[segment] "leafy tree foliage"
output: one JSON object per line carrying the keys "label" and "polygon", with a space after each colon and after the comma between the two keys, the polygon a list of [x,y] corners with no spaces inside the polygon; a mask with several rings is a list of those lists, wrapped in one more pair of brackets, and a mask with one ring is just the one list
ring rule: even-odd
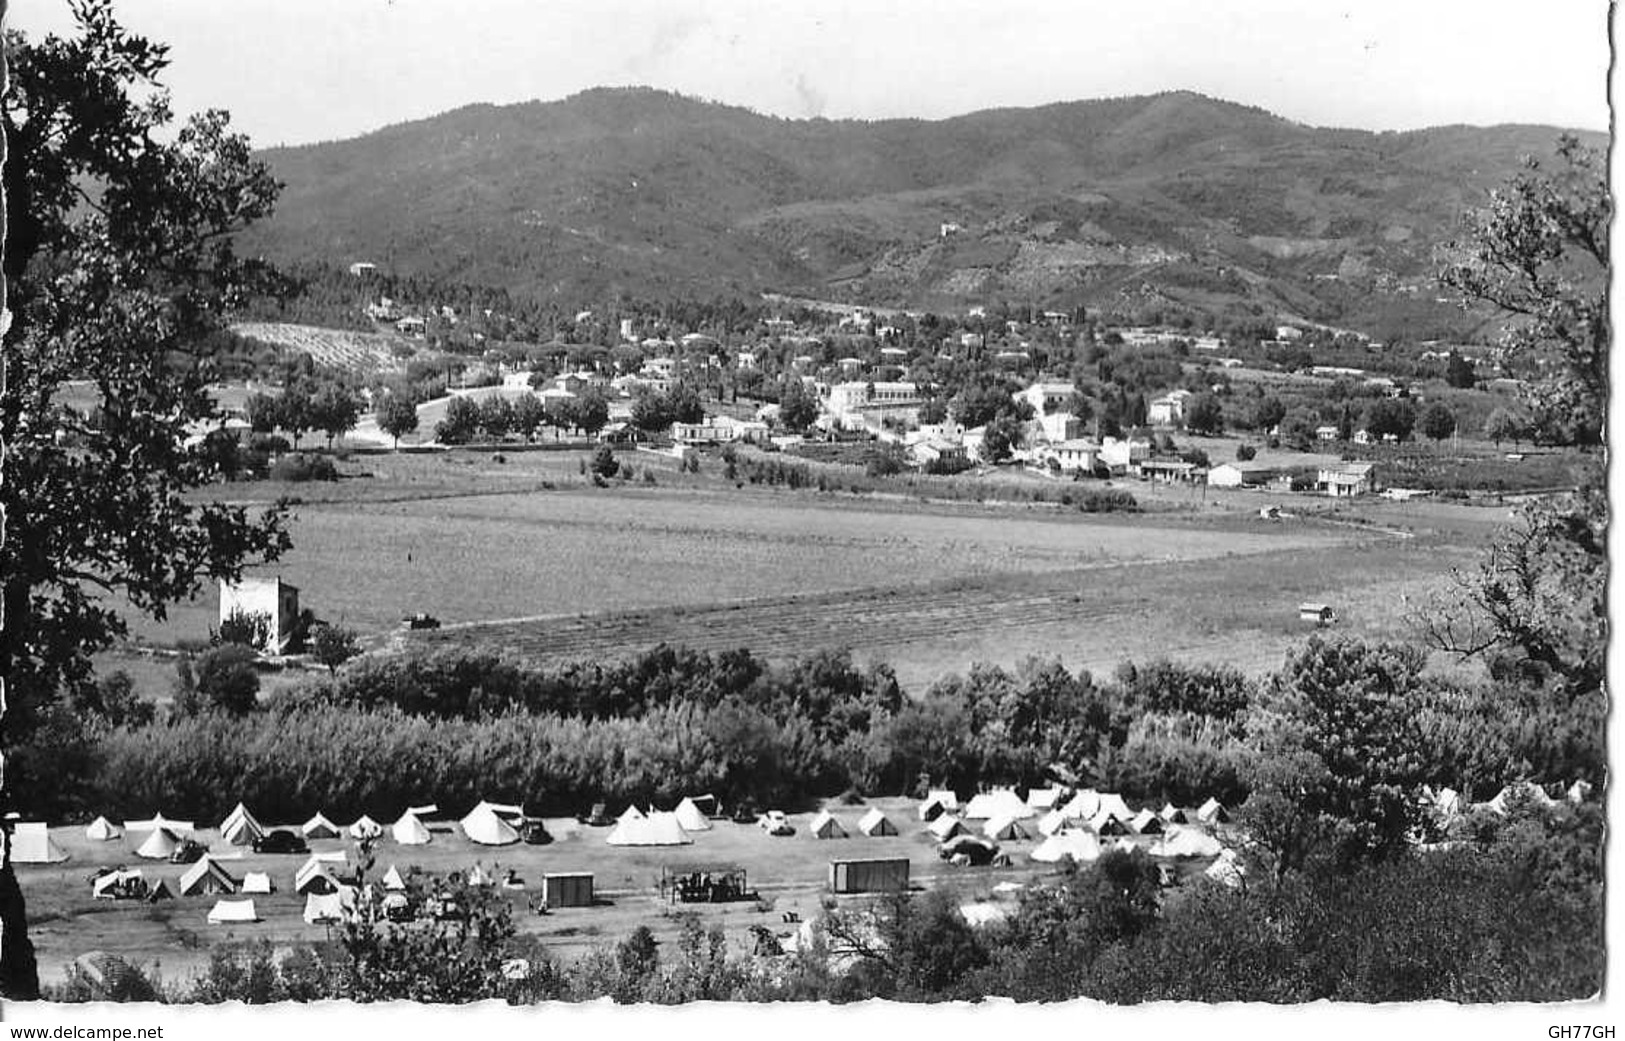
{"label": "leafy tree foliage", "polygon": [[383,396],[376,410],[376,417],[379,428],[391,436],[398,450],[400,437],[418,430],[419,419],[415,403],[406,395],[391,393]]}
{"label": "leafy tree foliage", "polygon": [[336,672],[337,668],[360,653],[359,643],[356,635],[352,630],[336,625],[328,624],[317,627],[313,635],[312,652],[317,661],[326,666],[330,672]]}
{"label": "leafy tree foliage", "polygon": [[1527,434],[1526,425],[1516,414],[1505,408],[1495,408],[1484,421],[1483,436],[1489,438],[1499,447],[1503,441],[1520,442]]}
{"label": "leafy tree foliage", "polygon": [[1456,350],[1452,349],[1447,355],[1445,381],[1452,387],[1460,389],[1471,389],[1476,385],[1477,377],[1473,363],[1467,359]]}
{"label": "leafy tree foliage", "polygon": [[819,405],[817,399],[806,387],[799,378],[793,377],[785,379],[779,400],[779,420],[788,430],[798,433],[804,433],[817,418],[819,413]]}
{"label": "leafy tree foliage", "polygon": [[1415,425],[1415,411],[1408,400],[1384,397],[1373,401],[1366,409],[1364,426],[1374,438],[1392,436],[1402,442],[1409,438]]}
{"label": "leafy tree foliage", "polygon": [[1224,418],[1222,405],[1217,396],[1208,391],[1194,395],[1190,400],[1185,412],[1185,429],[1191,433],[1209,436],[1216,436],[1224,430]]}
{"label": "leafy tree foliage", "polygon": [[1436,400],[1425,407],[1420,418],[1420,426],[1423,434],[1435,441],[1441,441],[1452,436],[1456,432],[1457,422],[1455,415],[1447,405]]}

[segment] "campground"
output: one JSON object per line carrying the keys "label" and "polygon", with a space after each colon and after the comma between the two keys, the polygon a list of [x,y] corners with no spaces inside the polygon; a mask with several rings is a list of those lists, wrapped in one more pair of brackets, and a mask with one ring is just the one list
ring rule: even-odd
{"label": "campground", "polygon": [[[431,875],[468,871],[477,863],[499,881],[511,869],[527,884],[524,891],[495,890],[511,903],[516,926],[562,959],[620,941],[639,925],[648,925],[660,942],[676,941],[683,911],[693,911],[707,924],[721,925],[735,954],[752,951],[752,926],[766,927],[784,939],[798,928],[787,912],[806,922],[816,919],[828,894],[828,863],[833,859],[907,857],[912,887],[948,888],[964,903],[1011,897],[992,888],[1001,883],[1024,883],[1058,873],[1059,866],[1030,859],[1042,836],[1000,842],[1012,865],[956,867],[937,857],[937,841],[919,820],[917,800],[879,797],[857,806],[828,805],[847,830],[848,838],[816,839],[807,828],[815,812],[787,815],[796,833],[778,838],[755,825],[713,819],[711,830],[692,833],[693,844],[664,847],[608,846],[609,827],[588,827],[568,818],[545,820],[554,841],[546,845],[479,846],[467,840],[455,820],[428,819],[432,840],[424,846],[400,846],[386,834],[375,846],[371,879],[380,879],[393,865],[405,876],[414,867]],[[230,875],[239,880],[249,871],[269,872],[278,892],[252,897],[262,922],[212,926],[205,921],[216,896],[180,896],[160,903],[93,899],[88,878],[101,867],[140,867],[149,883],[165,879],[173,889],[186,867],[135,857],[134,848],[148,832],[127,833],[116,841],[92,842],[78,825],[51,828],[51,836],[69,859],[53,865],[18,865],[19,882],[29,895],[30,929],[44,980],[60,980],[70,959],[93,949],[118,954],[146,967],[156,964],[163,979],[180,981],[203,969],[215,944],[264,940],[274,945],[327,939],[330,927],[304,923],[305,896],[293,892],[294,874],[307,856],[259,854],[224,843],[213,828],[196,833]],[[762,898],[723,904],[671,904],[658,893],[663,866],[743,866],[749,885]],[[532,914],[526,900],[538,893],[543,873],[592,872],[598,905]],[[897,836],[865,837],[856,825],[869,806],[881,809],[897,826]],[[311,852],[347,850],[354,861],[357,843],[345,838],[310,842]],[[1181,874],[1202,870],[1211,860],[1181,861]],[[842,903],[872,901],[873,895],[839,896]],[[1131,836],[1129,842],[1149,846],[1150,837]]]}

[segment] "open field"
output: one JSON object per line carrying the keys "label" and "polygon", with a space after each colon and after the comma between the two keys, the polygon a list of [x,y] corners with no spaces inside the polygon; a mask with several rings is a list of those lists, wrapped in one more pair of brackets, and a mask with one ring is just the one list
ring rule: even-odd
{"label": "open field", "polygon": [[[915,801],[884,797],[856,807],[829,806],[851,834],[849,839],[815,840],[806,827],[812,813],[789,815],[797,834],[774,838],[755,826],[715,820],[711,831],[695,833],[692,845],[651,848],[607,846],[608,829],[587,828],[570,819],[546,821],[556,841],[545,846],[482,847],[468,841],[453,821],[429,822],[434,838],[428,846],[402,847],[386,838],[377,845],[372,877],[378,878],[393,864],[405,875],[413,865],[433,874],[468,870],[477,862],[500,878],[511,868],[528,884],[525,892],[507,892],[519,930],[536,936],[561,957],[573,957],[596,945],[615,943],[644,923],[665,943],[675,940],[679,924],[657,892],[661,869],[667,865],[735,864],[747,869],[749,886],[772,906],[765,912],[750,901],[719,905],[674,905],[722,925],[736,953],[751,950],[751,925],[764,925],[783,935],[796,927],[783,922],[783,913],[792,910],[808,921],[818,913],[831,858],[908,857],[912,884],[953,889],[967,899],[985,899],[993,884],[1055,874],[1055,866],[1030,861],[1033,838],[1000,843],[1013,861],[1011,868],[954,868],[937,857],[935,841],[918,821]],[[36,947],[42,978],[59,980],[68,961],[89,950],[105,950],[147,965],[159,962],[166,980],[186,979],[206,964],[210,946],[222,942],[265,938],[275,943],[324,940],[327,928],[302,921],[305,897],[292,892],[293,875],[306,857],[259,855],[249,850],[221,863],[239,881],[246,871],[268,871],[279,892],[253,897],[262,923],[210,926],[204,919],[216,897],[182,897],[159,904],[92,899],[87,878],[100,866],[141,867],[149,883],[163,878],[175,889],[184,867],[135,857],[132,850],[147,833],[108,842],[88,842],[81,827],[52,828],[52,836],[71,858],[57,865],[21,865],[17,870],[30,910],[30,935]],[[555,909],[545,916],[531,914],[525,898],[539,891],[542,873],[592,871],[598,907]],[[855,825],[869,805],[881,807],[900,829],[898,837],[866,838]],[[355,844],[347,839],[312,842],[313,851],[348,849],[355,859]],[[239,854],[210,830],[199,835],[216,853]],[[1186,870],[1206,865],[1196,860]]]}
{"label": "open field", "polygon": [[411,340],[398,336],[278,322],[242,322],[232,325],[231,332],[271,345],[287,353],[300,352],[309,354],[318,365],[361,373],[395,371],[403,366],[402,355],[409,357],[419,349]]}
{"label": "open field", "polygon": [[[371,474],[330,485],[222,485],[216,493],[267,501],[292,490],[311,499],[295,507],[295,551],[270,569],[300,588],[303,605],[361,632],[372,646],[402,639],[496,647],[538,660],[615,656],[663,641],[710,649],[749,647],[771,657],[845,646],[863,660],[889,660],[911,691],[980,660],[1010,666],[1031,654],[1058,657],[1072,668],[1107,669],[1123,659],[1157,656],[1228,662],[1253,673],[1270,670],[1305,633],[1294,611],[1300,599],[1324,600],[1340,611],[1340,629],[1374,637],[1406,636],[1407,617],[1508,518],[1508,508],[1268,496],[1255,492],[1129,487],[1174,512],[1089,516],[1048,504],[953,504],[728,485],[712,476],[678,474],[671,459],[628,452],[625,461],[658,474],[658,483],[592,488],[578,475],[579,452],[528,452],[500,464],[478,454],[357,456],[348,469]],[[161,623],[132,619],[136,639],[159,647],[205,639],[218,610],[212,588]],[[128,667],[152,696],[168,693],[173,663],[114,654],[103,667]],[[400,617],[427,610],[447,625],[438,632],[402,634]],[[1261,502],[1281,503],[1293,516],[1274,524],[1256,516]]]}

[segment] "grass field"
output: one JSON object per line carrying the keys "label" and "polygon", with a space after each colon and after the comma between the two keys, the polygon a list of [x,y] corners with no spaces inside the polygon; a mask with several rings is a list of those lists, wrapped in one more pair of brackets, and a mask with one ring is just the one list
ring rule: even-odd
{"label": "grass field", "polygon": [[[887,797],[855,807],[831,807],[852,837],[818,841],[805,826],[813,814],[791,814],[795,835],[775,838],[754,826],[715,820],[711,831],[695,833],[692,845],[653,848],[607,846],[608,829],[587,828],[572,820],[548,820],[555,842],[546,846],[481,847],[468,841],[453,821],[429,822],[433,838],[427,846],[402,847],[385,838],[375,850],[374,879],[394,865],[405,875],[413,865],[432,874],[468,870],[477,862],[500,879],[511,867],[527,884],[526,892],[505,892],[520,931],[535,935],[559,956],[573,957],[596,945],[617,942],[640,924],[648,924],[662,942],[675,941],[679,925],[671,910],[692,910],[723,927],[736,953],[751,950],[751,925],[764,925],[783,935],[796,928],[783,922],[784,912],[796,912],[804,922],[817,916],[831,858],[907,857],[912,884],[950,888],[966,900],[987,898],[995,883],[1054,875],[1056,866],[1030,861],[1033,838],[1000,843],[1013,856],[1011,868],[954,868],[937,857],[935,841],[918,821],[914,801]],[[262,922],[221,927],[205,923],[216,896],[182,897],[158,905],[92,899],[87,879],[98,866],[141,867],[149,883],[163,878],[176,890],[183,867],[133,856],[145,832],[110,842],[90,842],[79,827],[52,828],[52,836],[71,858],[57,865],[21,865],[16,870],[29,907],[30,931],[44,980],[60,979],[67,961],[89,950],[110,951],[150,967],[156,961],[166,981],[186,980],[206,965],[210,947],[221,942],[263,939],[276,943],[324,940],[327,928],[303,922],[304,897],[292,892],[293,876],[306,857],[259,855],[249,851],[221,863],[239,881],[247,871],[267,871],[279,892],[253,897]],[[746,868],[749,886],[761,894],[766,910],[749,901],[719,905],[670,905],[659,896],[658,885],[663,865],[732,864]],[[593,872],[598,907],[556,909],[544,916],[531,914],[526,899],[538,890],[543,872]],[[866,838],[855,825],[869,805],[881,807],[899,828],[897,837]],[[210,830],[197,836],[228,857],[238,853]],[[346,849],[356,858],[353,841],[312,842],[314,851]],[[1199,860],[1185,866],[1189,871],[1206,865]]]}

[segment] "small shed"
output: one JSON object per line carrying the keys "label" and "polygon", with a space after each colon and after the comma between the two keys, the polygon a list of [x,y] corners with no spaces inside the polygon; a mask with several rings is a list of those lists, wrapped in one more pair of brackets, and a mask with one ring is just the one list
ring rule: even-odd
{"label": "small shed", "polygon": [[1331,625],[1336,619],[1336,614],[1330,606],[1323,603],[1305,602],[1298,606],[1300,620],[1313,623],[1319,626]]}
{"label": "small shed", "polygon": [[594,876],[590,873],[549,873],[543,875],[542,886],[543,899],[550,908],[563,907],[588,907],[594,904]]}
{"label": "small shed", "polygon": [[855,893],[897,891],[907,889],[909,882],[909,862],[907,858],[877,858],[832,860],[829,865],[829,888],[836,893]]}

